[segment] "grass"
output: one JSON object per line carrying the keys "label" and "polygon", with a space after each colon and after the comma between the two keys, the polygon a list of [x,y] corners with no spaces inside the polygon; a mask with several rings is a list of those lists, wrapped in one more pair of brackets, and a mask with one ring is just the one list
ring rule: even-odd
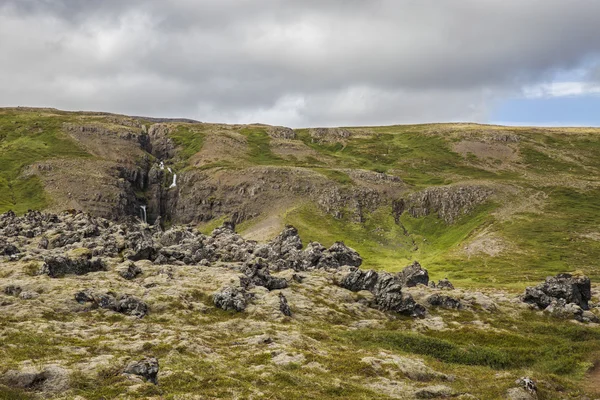
{"label": "grass", "polygon": [[38,209],[46,207],[49,201],[44,193],[42,184],[37,177],[25,177],[21,175],[25,167],[37,162],[53,158],[90,157],[77,143],[62,132],[63,123],[69,121],[69,117],[63,116],[49,116],[35,112],[21,112],[2,110],[0,114],[0,213],[11,209],[21,214],[29,209]]}

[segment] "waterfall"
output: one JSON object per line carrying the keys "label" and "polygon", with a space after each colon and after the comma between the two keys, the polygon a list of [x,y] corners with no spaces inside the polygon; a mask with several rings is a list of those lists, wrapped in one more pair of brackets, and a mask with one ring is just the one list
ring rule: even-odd
{"label": "waterfall", "polygon": [[160,163],[160,169],[163,170],[164,170],[164,163],[162,160]]}
{"label": "waterfall", "polygon": [[173,173],[172,169],[169,167],[167,167],[167,168],[169,172],[169,173]]}
{"label": "waterfall", "polygon": [[147,216],[146,209],[146,205],[142,205],[140,206],[141,210],[141,218],[144,223],[147,223]]}
{"label": "waterfall", "polygon": [[177,175],[178,174],[174,174],[173,176],[173,180],[171,186],[168,188],[172,188],[176,187]]}

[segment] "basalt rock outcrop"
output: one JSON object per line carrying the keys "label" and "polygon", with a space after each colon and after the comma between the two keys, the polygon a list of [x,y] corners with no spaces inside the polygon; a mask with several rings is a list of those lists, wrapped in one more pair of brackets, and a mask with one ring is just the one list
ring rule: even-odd
{"label": "basalt rock outcrop", "polygon": [[141,318],[145,316],[148,312],[148,307],[146,303],[136,297],[129,295],[117,295],[113,293],[97,293],[89,289],[75,293],[75,299],[79,304],[92,303],[93,307],[111,310],[120,313]]}
{"label": "basalt rock outcrop", "polygon": [[598,318],[589,311],[589,302],[591,298],[591,284],[589,278],[584,276],[574,276],[570,274],[564,273],[555,276],[546,278],[545,282],[533,287],[528,287],[522,297],[522,301],[530,304],[541,310],[543,310],[558,318],[575,319],[584,322],[599,322]]}
{"label": "basalt rock outcrop", "polygon": [[370,291],[374,296],[375,302],[374,306],[385,311],[393,311],[398,313],[415,317],[420,317],[424,315],[426,311],[422,305],[416,303],[411,295],[402,293],[402,282],[397,276],[384,272],[377,272],[373,270],[365,271],[366,270],[355,269],[343,278],[339,284],[340,286],[352,291],[356,292],[364,290]]}
{"label": "basalt rock outcrop", "polygon": [[398,274],[398,278],[400,281],[402,286],[411,287],[421,284],[427,286],[429,281],[428,271],[422,268],[422,267],[416,260],[412,264],[406,267]]}
{"label": "basalt rock outcrop", "polygon": [[123,373],[126,374],[130,374],[140,376],[146,380],[154,384],[158,384],[158,380],[159,364],[157,358],[151,357],[135,362],[131,362],[124,368]]}

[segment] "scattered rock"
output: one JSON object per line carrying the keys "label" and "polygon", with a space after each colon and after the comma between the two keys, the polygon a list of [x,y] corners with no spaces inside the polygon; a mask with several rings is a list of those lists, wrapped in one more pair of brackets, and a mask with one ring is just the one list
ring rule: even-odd
{"label": "scattered rock", "polygon": [[258,258],[246,263],[243,271],[245,276],[240,279],[242,286],[247,289],[251,288],[251,285],[262,286],[270,290],[283,289],[288,287],[287,279],[274,277],[270,275],[268,264],[261,258]]}
{"label": "scattered rock", "polygon": [[88,257],[72,258],[61,256],[53,256],[46,259],[42,267],[41,273],[49,276],[55,278],[70,274],[77,275],[84,275],[91,272],[105,271],[106,267],[104,263],[101,259],[92,259]]}
{"label": "scattered rock", "polygon": [[449,387],[444,385],[435,385],[419,389],[419,390],[415,391],[415,397],[418,399],[426,399],[443,398],[452,397],[454,394],[453,390]]}
{"label": "scattered rock", "polygon": [[415,317],[421,317],[426,313],[425,308],[421,305],[416,303],[410,294],[402,294],[402,287],[400,279],[396,276],[383,272],[379,273],[373,270],[366,271],[356,268],[341,280],[340,286],[355,292],[366,290],[370,291],[375,296],[375,306],[383,310],[396,312]]}
{"label": "scattered rock", "polygon": [[142,360],[137,362],[133,362],[127,365],[123,371],[124,374],[130,374],[140,376],[152,383],[156,385],[158,382],[157,376],[159,371],[159,364],[157,358],[151,357],[153,358],[146,358]]}
{"label": "scattered rock", "polygon": [[568,303],[572,303],[576,304],[585,310],[589,309],[588,303],[591,298],[591,287],[589,278],[584,276],[579,277],[575,277],[570,274],[559,274],[554,277],[548,277],[545,282],[535,287],[528,287],[523,297],[523,301],[529,303],[537,305],[540,309],[544,309],[555,299],[563,299]]}
{"label": "scattered rock", "polygon": [[434,294],[428,298],[427,301],[430,305],[443,308],[450,309],[455,309],[457,310],[462,308],[462,304],[459,300],[449,296],[437,294]]}
{"label": "scattered rock", "polygon": [[134,263],[133,262],[129,262],[126,267],[122,267],[118,272],[120,276],[124,278],[124,279],[131,280],[135,278],[139,275],[143,273],[142,269]]}
{"label": "scattered rock", "polygon": [[12,285],[7,285],[3,290],[4,294],[8,295],[9,296],[20,296],[18,295],[22,292],[22,288],[20,286]]}
{"label": "scattered rock", "polygon": [[280,311],[286,316],[291,317],[292,313],[287,301],[286,297],[281,293],[279,293],[279,297]]}
{"label": "scattered rock", "polygon": [[443,279],[438,281],[437,288],[442,289],[453,290],[454,288],[453,284],[446,278]]}
{"label": "scattered rock", "polygon": [[75,293],[75,300],[79,303],[83,304],[88,302],[93,303],[93,307],[98,307],[103,309],[107,309],[127,315],[134,316],[141,318],[148,314],[148,307],[146,303],[135,297],[127,294],[118,296],[113,293],[98,294],[88,289]]}
{"label": "scattered rock", "polygon": [[57,365],[47,365],[41,371],[31,368],[19,371],[17,370],[10,370],[5,373],[0,380],[1,383],[7,386],[15,388],[45,393],[56,393],[66,391],[69,387],[69,374],[67,370]]}
{"label": "scattered rock", "polygon": [[406,267],[398,274],[398,278],[402,286],[413,287],[419,284],[428,285],[429,279],[427,270],[423,269],[421,265],[415,260],[412,264]]}
{"label": "scattered rock", "polygon": [[242,288],[235,287],[229,286],[214,294],[213,299],[215,306],[224,310],[234,310],[238,312],[241,312],[245,310],[247,306],[247,296],[246,291]]}

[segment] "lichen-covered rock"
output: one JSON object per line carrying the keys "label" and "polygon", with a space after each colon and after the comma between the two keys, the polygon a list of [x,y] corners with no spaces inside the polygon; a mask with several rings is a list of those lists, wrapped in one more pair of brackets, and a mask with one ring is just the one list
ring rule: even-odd
{"label": "lichen-covered rock", "polygon": [[216,307],[220,308],[227,311],[230,310],[234,310],[238,312],[241,312],[245,310],[247,306],[247,294],[245,289],[238,287],[228,286],[213,295],[213,301]]}
{"label": "lichen-covered rock", "polygon": [[328,250],[328,251],[336,262],[338,266],[344,266],[359,267],[362,263],[362,259],[358,253],[354,250],[348,247],[342,242],[335,242]]}
{"label": "lichen-covered rock", "polygon": [[86,257],[71,258],[63,256],[51,256],[46,259],[42,267],[41,273],[49,276],[53,278],[71,274],[74,275],[84,275],[92,272],[105,271],[106,269],[105,263],[100,258],[92,259],[86,256]]}
{"label": "lichen-covered rock", "polygon": [[149,358],[146,358],[140,361],[131,363],[126,366],[123,371],[124,374],[130,374],[140,376],[150,382],[154,384],[158,384],[158,380],[159,364],[157,359],[153,357]]}
{"label": "lichen-covered rock", "polygon": [[[446,278],[443,279],[438,281],[437,286],[437,288],[442,289],[444,289],[453,290],[454,288],[453,284]],[[436,287],[435,284],[434,287]]]}
{"label": "lichen-covered rock", "polygon": [[427,270],[423,268],[416,260],[412,264],[406,267],[398,274],[398,278],[400,281],[402,286],[413,287],[419,284],[428,285],[429,279]]}
{"label": "lichen-covered rock", "polygon": [[524,302],[536,305],[540,309],[546,309],[554,300],[562,299],[567,303],[573,303],[585,310],[589,309],[588,303],[591,298],[591,286],[589,278],[584,276],[576,277],[569,274],[559,274],[554,277],[548,277],[545,282],[535,287],[528,287],[525,292],[522,298]]}
{"label": "lichen-covered rock", "polygon": [[134,279],[139,275],[143,273],[142,269],[134,263],[130,262],[125,265],[127,266],[122,266],[118,271],[119,275],[125,279],[130,280]]}
{"label": "lichen-covered rock", "polygon": [[447,309],[457,309],[457,310],[462,308],[462,304],[459,300],[454,298],[450,296],[438,294],[434,294],[428,298],[427,301],[430,305]]}
{"label": "lichen-covered rock", "polygon": [[45,366],[41,370],[30,368],[22,370],[10,370],[0,377],[0,383],[9,387],[44,393],[57,393],[65,391],[69,388],[69,372],[61,366],[52,364]]}
{"label": "lichen-covered rock", "polygon": [[22,288],[20,286],[14,285],[7,285],[3,290],[4,294],[8,295],[9,296],[20,296],[18,295],[22,292]]}
{"label": "lichen-covered rock", "polygon": [[283,315],[290,317],[292,316],[292,313],[286,298],[282,293],[279,293],[279,308]]}
{"label": "lichen-covered rock", "polygon": [[108,293],[96,293],[89,289],[86,289],[75,294],[75,300],[81,304],[89,302],[93,304],[93,307],[97,307],[110,310],[124,314],[141,318],[148,314],[148,307],[146,303],[139,299],[133,296],[125,294],[120,296],[110,292]]}
{"label": "lichen-covered rock", "polygon": [[262,286],[270,290],[283,289],[288,287],[287,279],[270,276],[269,267],[265,260],[259,258],[246,263],[246,264],[243,270],[244,274],[240,279],[242,286],[248,289],[253,285]]}
{"label": "lichen-covered rock", "polygon": [[393,311],[398,313],[415,317],[420,317],[424,315],[426,311],[423,306],[415,302],[411,295],[402,293],[402,287],[401,282],[397,276],[385,272],[367,271],[355,269],[341,279],[339,285],[349,290],[357,292],[363,290],[369,290],[374,296],[375,302],[374,306],[385,311]]}

